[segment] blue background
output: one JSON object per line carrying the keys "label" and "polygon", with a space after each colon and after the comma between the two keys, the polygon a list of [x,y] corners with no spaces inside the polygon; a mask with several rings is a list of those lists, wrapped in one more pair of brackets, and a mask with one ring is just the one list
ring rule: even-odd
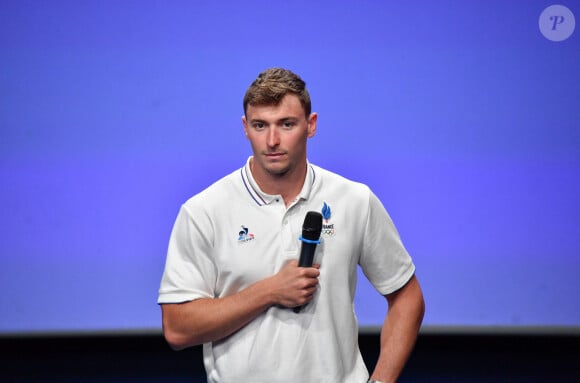
{"label": "blue background", "polygon": [[[180,204],[222,176],[242,166],[251,151],[241,127],[242,97],[248,85],[265,67],[282,66],[299,73],[307,82],[318,118],[318,134],[309,142],[309,161],[369,185],[385,204],[418,268],[427,303],[426,327],[580,327],[580,66],[578,30],[567,40],[555,43],[544,38],[538,27],[539,14],[552,3],[544,1],[416,1],[402,2],[380,1],[110,1],[0,1],[0,194],[2,209],[0,234],[0,333],[159,330],[161,316],[156,301],[169,235]],[[385,310],[384,300],[361,277],[356,303],[362,327],[381,325]],[[562,1],[575,15],[580,15],[579,1]]]}

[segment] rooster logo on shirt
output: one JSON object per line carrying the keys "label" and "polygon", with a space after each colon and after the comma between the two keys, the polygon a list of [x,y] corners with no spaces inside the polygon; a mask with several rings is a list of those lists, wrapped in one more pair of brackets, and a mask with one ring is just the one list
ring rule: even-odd
{"label": "rooster logo on shirt", "polygon": [[249,229],[246,227],[242,225],[242,229],[238,234],[238,242],[247,242],[253,240],[254,240],[254,234],[249,232]]}

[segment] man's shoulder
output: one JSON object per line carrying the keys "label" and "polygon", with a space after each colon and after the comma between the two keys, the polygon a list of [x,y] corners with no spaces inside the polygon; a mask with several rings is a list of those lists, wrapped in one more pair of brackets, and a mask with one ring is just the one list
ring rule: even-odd
{"label": "man's shoulder", "polygon": [[223,202],[226,198],[230,198],[238,192],[242,184],[240,172],[243,168],[234,171],[224,176],[189,198],[183,205],[192,206],[199,204],[210,204]]}
{"label": "man's shoulder", "polygon": [[315,183],[317,178],[321,185],[327,188],[329,187],[346,188],[346,190],[354,190],[358,191],[365,192],[370,190],[368,186],[360,181],[356,181],[346,176],[310,163],[314,171],[315,177]]}

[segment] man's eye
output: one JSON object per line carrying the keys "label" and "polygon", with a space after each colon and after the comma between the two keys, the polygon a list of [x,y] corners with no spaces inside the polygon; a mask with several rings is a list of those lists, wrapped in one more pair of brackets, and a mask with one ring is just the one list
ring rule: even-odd
{"label": "man's eye", "polygon": [[265,129],[264,128],[264,124],[260,122],[257,122],[253,124],[254,129],[259,130]]}
{"label": "man's eye", "polygon": [[290,129],[294,127],[295,125],[295,123],[291,121],[286,121],[285,123],[284,121],[283,127],[287,129]]}

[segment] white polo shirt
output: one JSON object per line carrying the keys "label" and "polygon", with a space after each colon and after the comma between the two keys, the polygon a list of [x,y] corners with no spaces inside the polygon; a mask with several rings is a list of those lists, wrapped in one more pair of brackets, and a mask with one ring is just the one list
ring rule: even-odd
{"label": "white polo shirt", "polygon": [[267,195],[260,190],[250,173],[249,159],[245,166],[223,178],[183,204],[176,220],[170,240],[166,264],[159,292],[158,303],[177,303],[202,298],[224,297],[233,294],[258,281],[277,273],[285,263],[299,257],[301,228],[307,211],[320,211],[324,217],[321,244],[316,248],[315,262],[321,264],[318,288],[313,300],[296,315],[291,308],[271,307],[237,332],[222,340],[204,345],[204,361],[209,383],[251,382],[255,383],[290,382],[344,383],[363,382],[369,377],[358,347],[358,326],[353,304],[358,264],[381,295],[388,294],[402,287],[414,275],[415,267],[384,207],[367,186],[349,180],[309,163],[305,184],[298,198],[287,209],[281,196]]}

